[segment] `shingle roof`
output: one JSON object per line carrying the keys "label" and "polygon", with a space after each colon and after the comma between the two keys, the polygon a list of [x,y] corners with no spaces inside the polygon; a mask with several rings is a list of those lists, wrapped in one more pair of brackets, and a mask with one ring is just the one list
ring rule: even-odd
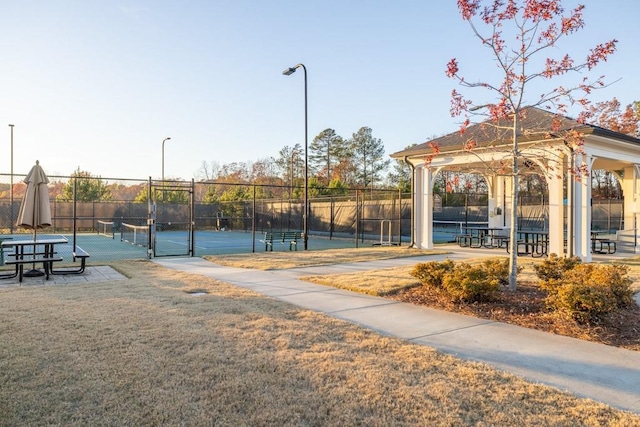
{"label": "shingle roof", "polygon": [[[511,143],[513,122],[509,120],[500,120],[497,124],[488,120],[481,123],[470,125],[463,134],[458,131],[449,134],[392,154],[391,158],[401,158],[414,156],[427,155],[433,153],[432,145],[436,144],[440,151],[449,151],[462,149],[472,139],[478,147],[486,147],[492,145],[501,145]],[[522,110],[523,115],[519,123],[519,137],[524,141],[534,138],[538,140],[550,133],[554,119],[559,120],[560,124],[559,129],[555,132],[560,133],[572,130],[577,130],[584,134],[592,134],[635,143],[640,145],[640,140],[631,136],[608,130],[594,125],[582,124],[574,119],[567,117],[559,117],[555,114],[536,107],[528,107]]]}

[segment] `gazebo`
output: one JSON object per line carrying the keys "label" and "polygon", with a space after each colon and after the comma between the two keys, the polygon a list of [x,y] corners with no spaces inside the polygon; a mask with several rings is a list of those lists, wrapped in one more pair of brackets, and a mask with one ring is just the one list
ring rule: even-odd
{"label": "gazebo", "polygon": [[[623,233],[635,235],[640,204],[640,139],[596,126],[581,123],[568,117],[559,116],[538,108],[529,107],[523,110],[519,120],[517,144],[517,173],[536,173],[545,178],[548,189],[548,217],[546,226],[549,232],[548,253],[576,255],[586,262],[591,261],[591,204],[592,196],[590,172],[596,169],[610,171],[620,182],[624,198]],[[488,121],[471,125],[463,132],[455,132],[392,154],[392,158],[406,161],[412,168],[412,194],[413,198],[412,233],[414,244],[423,249],[433,249],[433,187],[436,174],[445,170],[478,173],[486,180],[488,191],[488,226],[510,228],[514,149],[512,120],[495,122]]]}

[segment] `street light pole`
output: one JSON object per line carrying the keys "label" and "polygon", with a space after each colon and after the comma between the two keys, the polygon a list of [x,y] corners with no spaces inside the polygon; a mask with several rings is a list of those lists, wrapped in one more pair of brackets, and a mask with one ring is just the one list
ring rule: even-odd
{"label": "street light pole", "polygon": [[13,160],[13,137],[14,125],[9,123],[10,131],[10,233],[13,234],[13,223],[14,219],[13,214],[13,201],[14,203],[13,188],[14,171]]}
{"label": "street light pole", "polygon": [[162,177],[163,187],[164,185],[164,179],[165,181],[164,174],[164,170],[165,160],[164,151],[165,143],[166,141],[172,139],[169,137],[167,137],[163,139],[162,144]]}
{"label": "street light pole", "polygon": [[292,75],[298,68],[302,68],[304,72],[304,87],[305,109],[305,139],[304,162],[304,199],[303,222],[303,234],[304,250],[308,250],[308,111],[307,104],[308,106],[307,87],[307,71],[305,66],[301,62],[293,67],[289,67],[283,71],[283,75]]}
{"label": "street light pole", "polygon": [[169,137],[167,137],[163,139],[162,144],[162,177],[161,175],[163,191],[162,192],[162,201],[164,204],[165,191],[164,193],[165,181],[164,169],[165,161],[165,154],[164,156],[165,151],[164,149],[166,141],[172,139]]}
{"label": "street light pole", "polygon": [[294,177],[294,156],[298,154],[296,150],[294,149],[291,154],[291,170],[290,193],[289,198],[292,199],[293,197]]}

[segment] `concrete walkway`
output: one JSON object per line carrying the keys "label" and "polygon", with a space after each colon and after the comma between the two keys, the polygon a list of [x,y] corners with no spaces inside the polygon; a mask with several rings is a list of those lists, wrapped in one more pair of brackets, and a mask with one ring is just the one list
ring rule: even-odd
{"label": "concrete walkway", "polygon": [[480,255],[478,250],[467,251],[455,248],[455,254],[355,263],[344,263],[328,266],[272,271],[262,271],[223,267],[198,258],[164,258],[154,260],[159,264],[169,268],[203,275],[302,307],[355,323],[374,330],[384,335],[398,337],[414,343],[429,346],[464,359],[481,362],[536,382],[545,384],[619,408],[640,414],[640,353],[478,318],[471,317],[347,291],[302,281],[299,277],[306,275],[344,273],[371,270],[447,258],[462,259]]}

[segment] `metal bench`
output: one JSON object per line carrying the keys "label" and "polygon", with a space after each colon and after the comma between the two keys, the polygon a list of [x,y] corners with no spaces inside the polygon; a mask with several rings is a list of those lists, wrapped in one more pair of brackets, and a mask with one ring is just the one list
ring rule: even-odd
{"label": "metal bench", "polygon": [[282,232],[264,232],[264,238],[261,242],[265,243],[265,251],[269,250],[273,252],[273,246],[274,242],[279,242],[284,245],[284,244],[289,243],[289,248],[290,252],[294,247],[297,251],[297,242],[302,236],[301,232],[291,231],[286,231]]}

